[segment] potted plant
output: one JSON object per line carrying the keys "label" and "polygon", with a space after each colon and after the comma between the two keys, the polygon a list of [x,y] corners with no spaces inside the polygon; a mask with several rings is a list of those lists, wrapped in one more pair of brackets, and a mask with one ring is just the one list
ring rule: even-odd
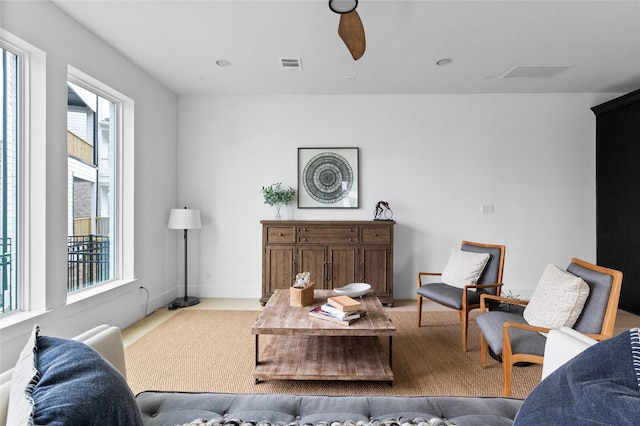
{"label": "potted plant", "polygon": [[290,187],[287,189],[283,188],[282,184],[283,183],[279,182],[266,187],[263,186],[261,190],[264,196],[264,203],[276,207],[276,220],[281,218],[280,210],[283,205],[287,205],[292,200],[296,193],[296,190]]}

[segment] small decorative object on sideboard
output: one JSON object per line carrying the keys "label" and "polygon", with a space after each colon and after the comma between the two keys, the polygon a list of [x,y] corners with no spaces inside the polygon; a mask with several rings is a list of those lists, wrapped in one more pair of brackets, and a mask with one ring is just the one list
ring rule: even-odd
{"label": "small decorative object on sideboard", "polygon": [[374,213],[374,220],[392,220],[393,216],[393,213],[387,201],[379,201],[376,205]]}
{"label": "small decorative object on sideboard", "polygon": [[296,193],[296,190],[290,187],[286,189],[282,186],[282,182],[278,182],[267,187],[262,187],[261,191],[264,196],[264,203],[276,207],[276,219],[281,219],[281,214],[280,210],[283,205],[288,205],[294,197]]}

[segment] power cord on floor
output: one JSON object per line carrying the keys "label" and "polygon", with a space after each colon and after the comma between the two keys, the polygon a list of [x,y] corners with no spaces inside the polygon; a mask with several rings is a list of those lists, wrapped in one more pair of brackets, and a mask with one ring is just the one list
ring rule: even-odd
{"label": "power cord on floor", "polygon": [[150,294],[148,290],[144,286],[140,286],[139,289],[145,291],[147,295],[145,305],[145,311],[144,309],[145,315],[146,317],[150,316],[153,312],[149,313],[147,313]]}

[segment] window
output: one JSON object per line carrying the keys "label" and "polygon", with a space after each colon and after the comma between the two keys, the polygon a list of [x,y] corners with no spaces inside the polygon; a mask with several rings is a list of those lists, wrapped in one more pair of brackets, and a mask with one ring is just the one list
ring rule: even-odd
{"label": "window", "polygon": [[0,191],[1,204],[0,219],[0,258],[2,289],[1,300],[3,314],[17,310],[19,306],[18,301],[19,292],[18,271],[17,265],[19,260],[17,251],[18,245],[18,184],[17,180],[18,164],[18,113],[19,109],[18,100],[18,76],[19,58],[17,54],[2,48],[2,72],[1,76],[2,82],[0,89],[2,96],[2,103],[0,110],[2,125],[2,133],[0,137],[1,162]]}
{"label": "window", "polygon": [[[76,294],[83,294],[82,290],[101,287],[109,283],[116,285],[125,280],[133,279],[133,197],[133,173],[128,173],[133,165],[133,102],[123,95],[98,81],[69,66],[67,89],[67,207],[67,291],[72,302]],[[124,176],[132,180],[125,182]]]}
{"label": "window", "polygon": [[114,278],[113,249],[114,200],[115,154],[114,150],[117,120],[116,116],[117,104],[72,82],[68,82],[67,124],[68,176],[68,258],[67,291],[72,292],[101,283],[109,281]]}
{"label": "window", "polygon": [[[0,144],[1,164],[0,169],[0,278],[2,287],[0,297],[1,328],[21,319],[20,313],[38,314],[46,309],[45,267],[46,261],[45,227],[46,223],[46,151],[45,147],[46,111],[46,57],[44,52],[3,30],[0,34],[1,73],[0,77],[2,100],[0,108],[1,125]],[[18,320],[6,320],[11,317]]]}

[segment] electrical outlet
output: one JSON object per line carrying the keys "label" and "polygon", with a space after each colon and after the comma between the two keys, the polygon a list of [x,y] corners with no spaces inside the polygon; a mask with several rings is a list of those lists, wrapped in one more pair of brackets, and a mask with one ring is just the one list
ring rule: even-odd
{"label": "electrical outlet", "polygon": [[481,204],[481,213],[484,214],[490,214],[494,213],[494,205],[492,204]]}
{"label": "electrical outlet", "polygon": [[144,286],[140,286],[139,289],[139,295],[145,294],[147,290]]}

